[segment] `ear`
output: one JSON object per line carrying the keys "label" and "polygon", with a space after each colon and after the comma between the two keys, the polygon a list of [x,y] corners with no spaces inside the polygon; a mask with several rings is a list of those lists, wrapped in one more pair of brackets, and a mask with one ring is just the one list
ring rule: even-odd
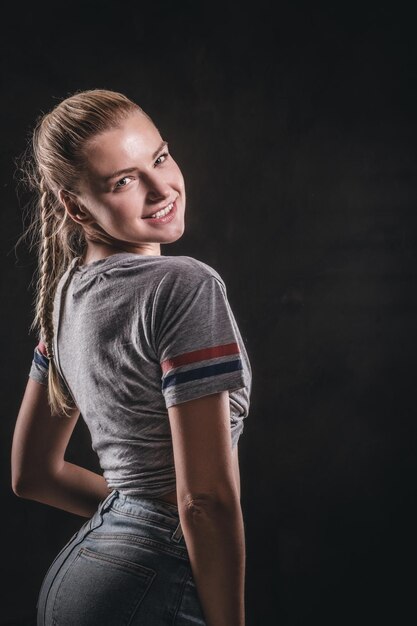
{"label": "ear", "polygon": [[92,217],[84,208],[81,204],[77,197],[72,193],[62,189],[58,193],[59,200],[62,204],[71,218],[77,223],[86,224],[94,220]]}

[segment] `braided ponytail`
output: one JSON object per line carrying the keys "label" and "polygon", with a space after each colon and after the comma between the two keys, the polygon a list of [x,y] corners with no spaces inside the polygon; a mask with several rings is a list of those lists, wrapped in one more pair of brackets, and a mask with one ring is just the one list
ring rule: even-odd
{"label": "braided ponytail", "polygon": [[40,186],[41,232],[41,255],[40,278],[40,288],[38,293],[37,312],[36,314],[39,321],[43,337],[43,341],[46,347],[48,359],[52,360],[53,354],[52,346],[53,336],[52,309],[50,282],[53,273],[54,243],[53,234],[49,234],[53,226],[53,215],[51,211],[48,212],[48,192],[46,186],[45,180],[42,176]]}
{"label": "braided ponytail", "polygon": [[[35,313],[30,330],[36,330],[39,337],[44,344],[49,362],[48,385],[48,401],[54,413],[68,415],[75,405],[68,389],[58,370],[53,351],[54,328],[53,323],[53,303],[58,282],[74,258],[79,257],[73,268],[74,272],[85,253],[87,247],[86,232],[80,224],[70,218],[59,198],[60,190],[76,193],[79,181],[83,174],[83,149],[86,143],[101,132],[116,127],[122,119],[135,112],[145,113],[140,107],[122,94],[107,90],[94,89],[77,93],[65,99],[49,112],[39,118],[33,132],[31,144],[22,156],[21,168],[25,182],[37,197],[37,211],[31,218],[31,223],[18,242],[27,235],[32,235],[30,247],[36,246],[38,253],[38,278],[36,286]],[[87,233],[89,240],[106,241],[106,233],[97,226]],[[72,275],[70,271],[67,286]]]}
{"label": "braided ponytail", "polygon": [[[57,242],[60,233],[65,224],[67,214],[64,210],[59,216],[53,208],[54,202],[53,196],[48,189],[45,178],[41,175],[39,188],[40,192],[39,207],[40,205],[41,237],[39,249],[39,276],[35,317],[32,326],[37,326],[49,360],[48,377],[48,401],[53,413],[69,416],[70,411],[76,407],[70,395],[65,383],[59,373],[54,359],[53,348],[54,329],[53,324],[53,299],[59,278],[55,266],[57,256],[59,249]],[[57,221],[62,222],[54,232]]]}

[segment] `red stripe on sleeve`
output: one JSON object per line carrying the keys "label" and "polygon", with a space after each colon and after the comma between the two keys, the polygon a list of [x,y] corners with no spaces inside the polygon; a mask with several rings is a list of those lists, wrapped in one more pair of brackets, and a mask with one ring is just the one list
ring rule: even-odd
{"label": "red stripe on sleeve", "polygon": [[172,368],[208,359],[240,353],[238,343],[234,342],[227,344],[206,348],[188,352],[166,360],[161,363],[163,373],[165,373],[172,369]]}
{"label": "red stripe on sleeve", "polygon": [[47,352],[45,344],[41,341],[40,341],[37,346],[38,350],[45,356],[47,357]]}

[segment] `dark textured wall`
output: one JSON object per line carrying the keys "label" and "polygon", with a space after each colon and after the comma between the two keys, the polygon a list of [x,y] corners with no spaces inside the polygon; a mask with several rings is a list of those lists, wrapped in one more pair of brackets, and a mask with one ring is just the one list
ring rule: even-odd
{"label": "dark textured wall", "polygon": [[[9,462],[12,433],[30,365],[35,339],[28,331],[32,313],[34,259],[24,248],[12,249],[23,227],[13,167],[37,115],[74,90],[101,87],[124,91],[152,115],[186,176],[188,196],[186,234],[162,253],[192,255],[212,265],[222,274],[253,365],[252,406],[240,444],[242,495],[247,537],[247,626],[406,624],[414,617],[416,429],[415,393],[416,235],[416,41],[410,3],[368,2],[341,4],[259,2],[245,9],[237,3],[164,2],[123,4],[104,0],[13,7],[3,27],[1,263],[3,328],[2,445],[3,542],[1,568],[5,570],[0,624],[30,624],[40,582],[54,555],[84,520],[44,505],[19,499],[11,492]],[[86,431],[80,424],[70,445],[69,459],[96,467]]]}

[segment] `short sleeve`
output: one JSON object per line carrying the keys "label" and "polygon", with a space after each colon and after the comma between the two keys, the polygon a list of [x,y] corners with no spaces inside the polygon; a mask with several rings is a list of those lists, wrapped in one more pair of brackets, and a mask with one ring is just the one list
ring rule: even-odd
{"label": "short sleeve", "polygon": [[228,301],[224,282],[213,276],[206,276],[197,281],[175,284],[164,302],[156,303],[155,319],[156,323],[156,349],[162,372],[161,387],[167,408],[185,401],[226,390],[232,391],[244,387],[245,382],[237,323]]}
{"label": "short sleeve", "polygon": [[46,355],[46,348],[44,344],[41,339],[36,347],[35,346],[31,367],[29,373],[29,377],[43,385],[48,385],[49,360]]}

